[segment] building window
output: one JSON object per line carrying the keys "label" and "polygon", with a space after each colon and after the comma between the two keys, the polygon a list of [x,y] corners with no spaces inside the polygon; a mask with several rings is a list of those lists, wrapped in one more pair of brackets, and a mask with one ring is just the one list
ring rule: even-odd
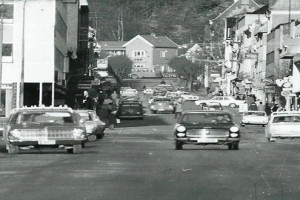
{"label": "building window", "polygon": [[13,23],[13,19],[14,15],[13,17],[14,9],[14,5],[12,4],[3,4],[1,5],[0,6],[0,12],[3,12],[3,22],[6,23]]}
{"label": "building window", "polygon": [[146,57],[146,54],[144,50],[135,50],[132,52],[132,56],[135,57],[141,58],[142,57]]}
{"label": "building window", "polygon": [[160,57],[165,58],[166,56],[166,51],[160,51]]}
{"label": "building window", "polygon": [[267,65],[273,63],[275,59],[275,55],[274,51],[272,52],[271,52],[267,54],[267,59],[266,57],[267,61]]}
{"label": "building window", "polygon": [[2,49],[2,62],[12,62],[13,58],[12,60],[13,50],[13,45],[11,44],[3,44]]}

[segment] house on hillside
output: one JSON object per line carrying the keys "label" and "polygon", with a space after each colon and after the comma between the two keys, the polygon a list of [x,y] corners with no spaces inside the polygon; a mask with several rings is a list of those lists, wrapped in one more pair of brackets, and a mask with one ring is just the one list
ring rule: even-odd
{"label": "house on hillside", "polygon": [[166,77],[173,73],[173,69],[170,68],[169,65],[170,60],[178,55],[178,45],[166,36],[157,36],[154,34],[149,35],[138,35],[129,41],[122,46],[126,48],[126,54],[133,62],[133,66],[131,76],[132,78],[155,77]]}

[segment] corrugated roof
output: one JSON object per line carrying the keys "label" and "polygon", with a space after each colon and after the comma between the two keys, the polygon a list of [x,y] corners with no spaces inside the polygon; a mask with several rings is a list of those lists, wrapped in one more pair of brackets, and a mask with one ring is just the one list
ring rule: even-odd
{"label": "corrugated roof", "polygon": [[170,39],[168,37],[164,36],[145,35],[141,35],[141,37],[142,37],[154,46],[154,47],[159,48],[166,48],[164,47],[171,48],[178,48],[178,45]]}

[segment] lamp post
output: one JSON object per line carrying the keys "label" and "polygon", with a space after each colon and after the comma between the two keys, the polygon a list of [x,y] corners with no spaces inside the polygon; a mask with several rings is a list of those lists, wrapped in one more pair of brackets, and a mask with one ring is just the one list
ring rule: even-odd
{"label": "lamp post", "polygon": [[23,11],[22,32],[22,58],[21,69],[21,73],[20,90],[20,100],[19,105],[21,108],[24,104],[24,76],[25,60],[25,16],[26,6],[27,0],[24,0],[23,7]]}

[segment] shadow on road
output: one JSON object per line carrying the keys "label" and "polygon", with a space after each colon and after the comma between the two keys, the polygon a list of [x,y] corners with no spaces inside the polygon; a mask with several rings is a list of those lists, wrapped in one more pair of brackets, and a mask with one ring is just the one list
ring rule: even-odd
{"label": "shadow on road", "polygon": [[162,116],[158,115],[148,115],[150,116],[145,116],[143,120],[135,119],[121,119],[121,123],[116,126],[117,128],[128,127],[133,127],[150,126],[158,126],[167,125],[171,125],[174,123],[166,121]]}

